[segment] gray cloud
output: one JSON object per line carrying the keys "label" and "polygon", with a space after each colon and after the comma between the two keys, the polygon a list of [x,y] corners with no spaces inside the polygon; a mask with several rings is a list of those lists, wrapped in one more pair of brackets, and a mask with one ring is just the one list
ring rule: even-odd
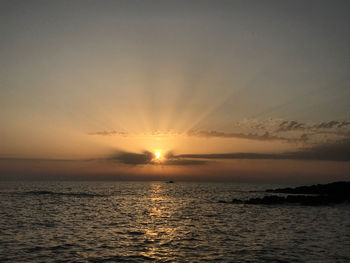
{"label": "gray cloud", "polygon": [[172,159],[168,159],[161,163],[164,165],[174,165],[185,166],[190,165],[203,165],[209,163],[209,161],[205,160],[185,159],[187,158],[174,158]]}
{"label": "gray cloud", "polygon": [[[326,140],[332,140],[334,141],[345,138],[350,134],[350,121],[332,121],[316,123],[307,123],[294,120],[275,119],[261,120],[246,119],[239,122],[236,122],[232,128],[235,131],[231,132],[214,130],[192,130],[186,133],[176,132],[171,130],[163,131],[156,130],[149,134],[153,136],[176,136],[183,135],[208,138],[233,138],[254,140],[263,141],[283,141],[293,143],[297,142],[308,143],[319,143]],[[88,133],[89,135],[102,136],[127,136],[138,135],[114,130],[107,130],[103,131],[100,131]]]}
{"label": "gray cloud", "polygon": [[180,158],[184,159],[188,158],[195,159],[258,159],[290,160],[312,160],[335,161],[350,161],[350,138],[334,143],[329,143],[321,145],[316,146],[311,148],[307,148],[300,151],[294,152],[290,152],[277,154],[255,153],[224,153],[202,154],[187,154],[177,155],[172,158]]}
{"label": "gray cloud", "polygon": [[205,160],[199,160],[186,158],[182,158],[178,156],[176,157],[170,152],[164,156],[164,160],[160,161],[155,160],[155,156],[154,153],[147,151],[140,153],[136,153],[119,151],[106,159],[108,160],[115,161],[121,163],[129,165],[144,165],[148,164],[155,165],[178,165],[182,166],[193,165],[203,165],[209,162]]}
{"label": "gray cloud", "polygon": [[287,121],[282,121],[276,131],[277,132],[283,132],[299,130],[307,130],[305,129],[313,130],[322,129],[320,130],[334,129],[338,129],[348,127],[350,127],[350,121],[333,121],[325,122],[310,124],[300,122],[292,120],[293,121],[289,121],[285,120]]}
{"label": "gray cloud", "polygon": [[41,162],[72,162],[89,161],[93,161],[97,159],[61,159],[43,158],[27,158],[9,157],[0,157],[0,160],[5,161],[17,161],[34,162],[36,163]]}
{"label": "gray cloud", "polygon": [[277,159],[278,155],[274,154],[270,154],[252,153],[212,153],[210,154],[183,154],[174,156],[174,158],[192,158],[197,159],[195,158],[204,159]]}
{"label": "gray cloud", "polygon": [[104,136],[108,136],[121,135],[125,136],[128,134],[125,132],[120,132],[113,130],[109,131],[101,131],[88,133],[88,135],[93,135]]}
{"label": "gray cloud", "polygon": [[[280,136],[272,135],[267,131],[262,134],[252,133],[229,133],[212,130],[208,131],[203,130],[199,131],[192,130],[186,133],[187,136],[199,137],[212,138],[237,138],[254,140],[265,141],[272,141],[279,140],[291,142],[296,140],[294,139],[285,138]],[[99,132],[94,132],[88,133],[88,135],[107,136],[116,136],[118,135],[123,136],[127,136],[132,135],[125,132],[109,131],[101,131]],[[156,131],[151,133],[151,135],[157,135],[155,136],[166,135],[172,135],[176,136],[181,135],[181,133],[167,132]]]}
{"label": "gray cloud", "polygon": [[252,152],[248,153],[220,153],[198,154],[182,154],[176,155],[171,152],[169,152],[164,156],[162,161],[155,160],[155,156],[152,152],[146,151],[140,153],[136,153],[119,151],[106,158],[102,158],[79,160],[42,159],[32,159],[10,158],[0,158],[0,161],[4,161],[8,162],[13,161],[42,162],[55,162],[102,161],[106,160],[133,166],[140,165],[169,165],[186,166],[203,165],[214,162],[214,160],[237,159],[266,160],[308,160],[331,161],[341,161],[350,162],[350,136],[348,138],[337,142],[327,143],[308,148],[305,148],[299,151],[274,154],[264,153],[256,153]]}
{"label": "gray cloud", "polygon": [[108,158],[110,160],[117,161],[121,163],[132,165],[136,165],[149,164],[153,162],[151,161],[155,158],[154,154],[148,151],[144,151],[143,153],[138,153],[124,152],[120,151]]}
{"label": "gray cloud", "polygon": [[299,152],[292,153],[290,154],[296,158],[294,159],[309,160],[317,160],[340,161],[350,161],[350,137],[336,142],[332,142],[319,145],[304,150]]}
{"label": "gray cloud", "polygon": [[317,143],[321,143],[327,141],[338,141],[347,138],[350,133],[350,121],[338,121],[332,120],[332,121],[316,123],[306,122],[300,122],[296,120],[272,119],[263,120],[249,119],[245,119],[235,123],[233,127],[238,133],[246,134],[252,131],[256,131],[259,136],[263,134],[268,134],[271,139],[277,138],[288,142]]}
{"label": "gray cloud", "polygon": [[328,122],[322,122],[318,124],[314,125],[314,128],[324,128],[328,129],[333,128],[340,128],[348,126],[350,127],[350,121],[341,121],[343,122],[335,121],[330,121]]}
{"label": "gray cloud", "polygon": [[282,121],[279,126],[276,132],[281,132],[297,130],[302,130],[306,128],[306,124],[304,123],[299,122],[295,121]]}
{"label": "gray cloud", "polygon": [[289,140],[289,139],[277,136],[271,135],[267,130],[264,134],[260,135],[256,133],[250,133],[246,134],[242,133],[228,133],[216,131],[189,131],[187,134],[190,136],[206,137],[210,138],[210,137],[231,138],[237,138],[255,140],[260,140],[264,141],[273,140]]}

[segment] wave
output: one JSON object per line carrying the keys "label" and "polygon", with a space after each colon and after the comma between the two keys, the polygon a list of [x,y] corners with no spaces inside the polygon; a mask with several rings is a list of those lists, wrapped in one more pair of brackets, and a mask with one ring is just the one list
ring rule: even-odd
{"label": "wave", "polygon": [[0,192],[0,194],[7,194],[30,195],[42,195],[61,196],[82,197],[108,197],[109,195],[98,194],[92,193],[72,192],[55,192],[42,190],[40,191],[36,191],[18,192]]}

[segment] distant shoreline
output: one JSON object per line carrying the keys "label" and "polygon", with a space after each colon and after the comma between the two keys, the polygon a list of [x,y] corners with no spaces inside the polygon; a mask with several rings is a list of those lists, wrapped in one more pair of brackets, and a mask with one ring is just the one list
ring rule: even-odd
{"label": "distant shoreline", "polygon": [[[292,188],[287,188],[269,189],[265,190],[266,193],[287,194],[287,196],[273,195],[265,196],[261,198],[251,198],[247,200],[233,199],[231,203],[238,204],[255,204],[272,205],[285,204],[308,205],[312,206],[325,205],[331,205],[345,203],[350,202],[350,182],[344,182],[336,182],[325,184],[320,184],[308,186],[303,186]],[[226,203],[228,202],[222,201],[218,201],[221,203]]]}

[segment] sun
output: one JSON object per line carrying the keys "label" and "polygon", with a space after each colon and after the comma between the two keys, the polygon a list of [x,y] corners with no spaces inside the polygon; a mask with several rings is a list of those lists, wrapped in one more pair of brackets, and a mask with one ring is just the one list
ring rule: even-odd
{"label": "sun", "polygon": [[161,149],[154,149],[153,152],[153,161],[156,163],[161,163],[163,161],[164,157],[163,155],[164,151]]}
{"label": "sun", "polygon": [[158,160],[160,159],[161,155],[159,152],[155,152],[155,159]]}

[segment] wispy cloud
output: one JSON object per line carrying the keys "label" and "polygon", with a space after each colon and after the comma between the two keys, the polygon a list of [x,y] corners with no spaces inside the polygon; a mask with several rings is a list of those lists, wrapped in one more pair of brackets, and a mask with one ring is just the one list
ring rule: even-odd
{"label": "wispy cloud", "polygon": [[171,130],[156,130],[146,134],[144,133],[130,133],[121,131],[111,130],[92,132],[88,133],[89,135],[102,136],[145,136],[185,136],[209,138],[232,138],[253,140],[262,141],[282,141],[294,143],[297,142],[315,144],[321,143],[327,141],[337,141],[345,139],[346,137],[350,135],[350,121],[333,121],[314,123],[301,122],[296,120],[272,119],[263,120],[249,119],[243,119],[242,121],[236,122],[229,128],[224,131],[221,131],[217,129],[205,130],[191,130],[185,133]]}
{"label": "wispy cloud", "polygon": [[144,151],[140,153],[120,151],[118,151],[104,158],[85,159],[81,160],[57,159],[37,159],[15,158],[8,158],[4,157],[0,158],[0,161],[15,161],[38,162],[73,162],[110,161],[132,166],[145,165],[164,165],[185,166],[204,165],[215,161],[216,160],[244,159],[259,160],[306,160],[331,161],[350,162],[350,135],[348,138],[335,142],[329,142],[317,145],[312,147],[304,148],[298,151],[277,153],[260,153],[248,152],[218,153],[196,154],[175,154],[169,152],[163,156],[162,160],[155,159],[155,154],[149,151]]}
{"label": "wispy cloud", "polygon": [[295,120],[273,119],[262,120],[250,119],[245,119],[239,122],[235,122],[232,128],[238,132],[245,134],[254,130],[259,135],[268,134],[272,138],[277,138],[291,142],[298,142],[321,143],[327,141],[336,141],[345,139],[350,133],[350,121],[332,121],[316,123],[301,122]]}
{"label": "wispy cloud", "polygon": [[205,160],[199,160],[177,157],[176,157],[170,152],[164,156],[163,160],[161,161],[155,159],[155,154],[151,152],[147,151],[143,151],[142,153],[138,153],[118,151],[112,155],[107,158],[107,160],[117,162],[128,165],[178,165],[182,166],[195,165],[201,165],[209,162]]}
{"label": "wispy cloud", "polygon": [[183,158],[170,158],[172,159],[168,159],[161,163],[164,165],[171,165],[186,166],[199,165],[203,165],[209,163],[209,161],[205,160],[199,160]]}
{"label": "wispy cloud", "polygon": [[242,133],[228,133],[217,131],[212,130],[210,131],[206,131],[202,130],[200,131],[190,131],[187,133],[189,136],[206,137],[211,138],[209,137],[229,138],[237,138],[255,140],[260,140],[264,141],[273,140],[284,140],[288,141],[289,139],[278,136],[272,135],[268,132],[263,133],[265,134],[250,133],[246,134]]}
{"label": "wispy cloud", "polygon": [[333,128],[337,128],[350,127],[350,121],[341,121],[343,122],[335,121],[331,121],[329,122],[322,122],[318,124],[317,124],[313,127],[318,128],[324,128],[328,129]]}
{"label": "wispy cloud", "polygon": [[195,131],[195,130],[188,132],[188,136],[228,138],[237,138],[264,141],[274,141],[278,140],[288,142],[315,142],[319,143],[326,140],[340,140],[346,138],[350,133],[350,121],[334,121],[315,123],[307,123],[294,120],[273,119],[263,120],[246,119],[239,122],[237,122],[230,128],[236,131],[234,132],[225,132],[214,130],[205,130]]}
{"label": "wispy cloud", "polygon": [[299,122],[295,121],[282,121],[279,125],[278,129],[275,131],[278,132],[292,131],[297,130],[304,130],[306,128],[306,124],[304,123]]}
{"label": "wispy cloud", "polygon": [[119,151],[108,158],[110,160],[119,162],[125,164],[134,165],[151,164],[153,159],[155,158],[155,156],[152,152],[146,151],[145,151],[141,153],[136,153]]}
{"label": "wispy cloud", "polygon": [[317,123],[304,123],[292,120],[293,121],[282,121],[279,125],[278,130],[277,128],[276,132],[283,132],[299,130],[321,130],[337,129],[346,128],[350,128],[350,121],[333,121]]}
{"label": "wispy cloud", "polygon": [[129,134],[126,132],[124,132],[112,130],[106,130],[102,131],[92,132],[88,133],[88,135],[92,135],[105,136],[113,136],[115,135],[126,136]]}
{"label": "wispy cloud", "polygon": [[188,158],[193,159],[257,159],[289,160],[312,160],[335,161],[350,161],[350,138],[337,142],[333,143],[328,143],[316,146],[310,148],[306,148],[299,151],[293,152],[289,152],[276,154],[258,153],[223,153],[201,154],[188,154],[176,155],[171,158],[179,158],[184,159]]}
{"label": "wispy cloud", "polygon": [[148,164],[153,165],[203,165],[212,162],[213,160],[236,159],[247,159],[262,160],[266,159],[275,160],[308,160],[331,161],[350,161],[350,137],[341,141],[321,144],[316,146],[302,149],[298,151],[273,154],[269,153],[256,153],[252,152],[244,153],[220,153],[198,154],[180,154],[176,155],[170,152],[165,155],[162,161],[155,160],[154,154],[148,151],[145,151],[141,153],[119,152],[109,157],[108,159],[129,165],[144,165]]}

